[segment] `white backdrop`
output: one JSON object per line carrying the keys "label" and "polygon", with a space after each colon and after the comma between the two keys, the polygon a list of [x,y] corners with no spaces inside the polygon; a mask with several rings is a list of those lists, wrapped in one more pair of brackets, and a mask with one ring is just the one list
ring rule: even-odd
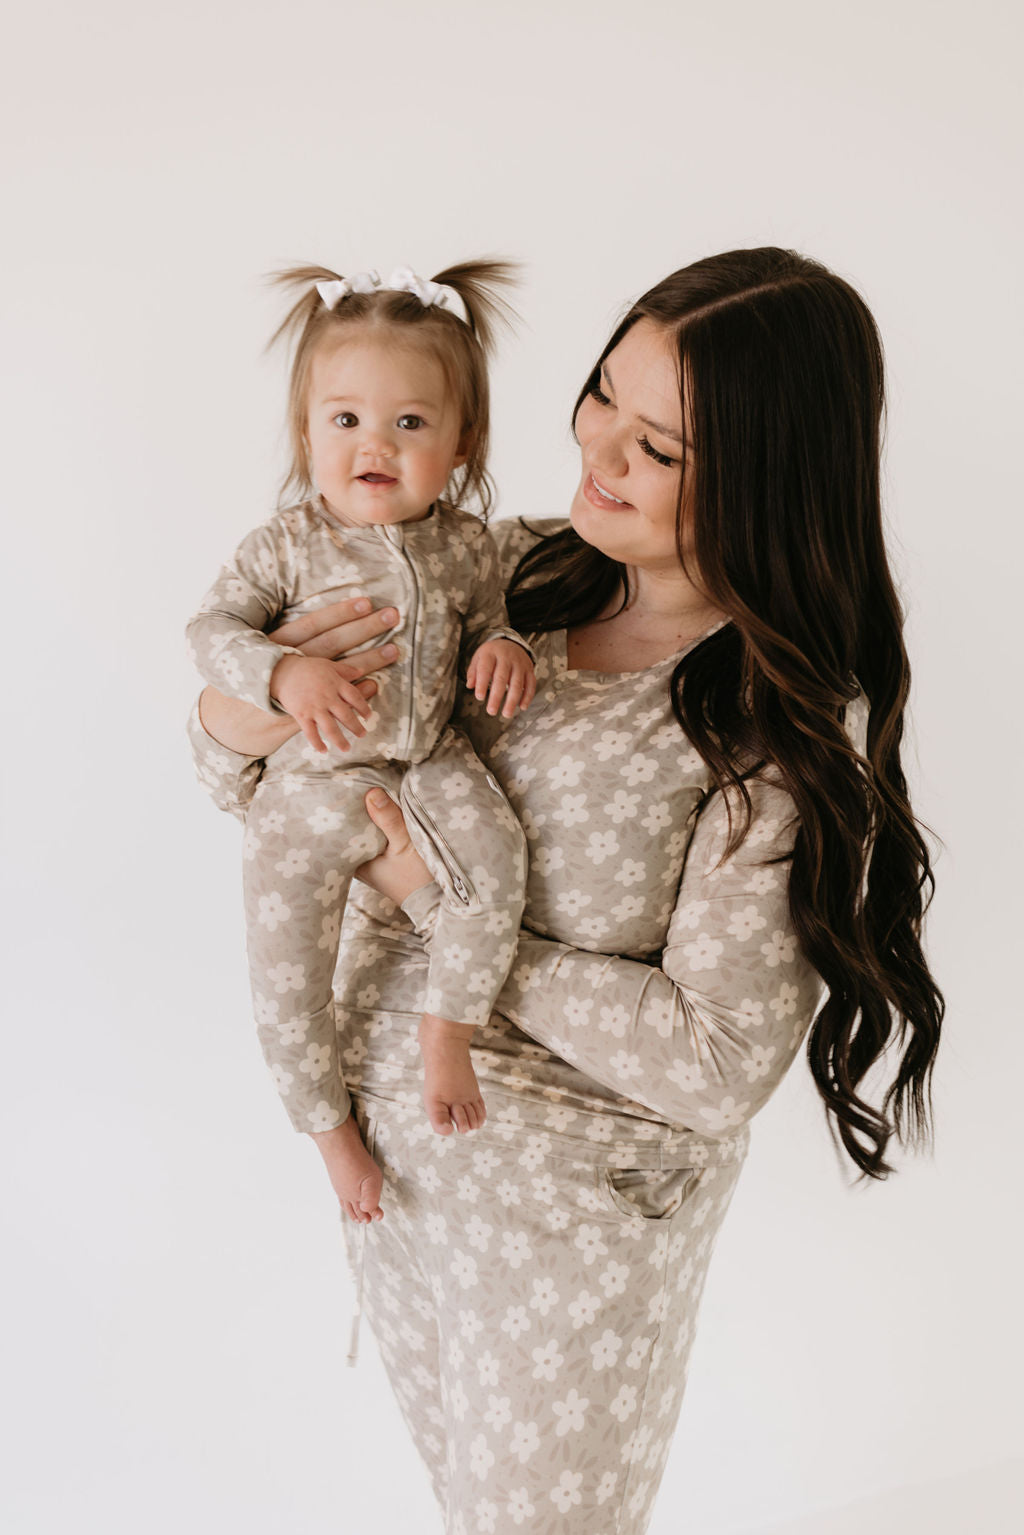
{"label": "white backdrop", "polygon": [[41,0],[5,25],[3,354],[7,500],[6,790],[6,1301],[4,1528],[25,1535],[246,1530],[248,1535],[440,1528],[370,1342],[356,1373],[343,1369],[350,1294],[330,1192],[312,1144],[290,1132],[260,1060],[249,1017],[237,875],[239,827],[214,813],[194,786],[181,728],[196,683],[183,657],[182,624],[236,537],[270,511],[282,460],[283,365],[260,351],[279,314],[261,274],[294,260],[432,271],[463,257],[496,252],[526,261],[521,329],[496,368],[494,467],[505,513],[559,514],[577,475],[566,419],[578,384],[622,304],[675,266],[721,249],[776,242],[814,254],[854,281],[875,311],[889,350],[891,409],[886,477],[894,557],[906,597],[915,681],[909,765],[919,812],[944,838],[929,945],[950,1013],[937,1080],[938,1152],[882,1187],[848,1188],[801,1064],[765,1112],[712,1268],[681,1426],[653,1525],[654,1535],[837,1535],[1010,1530],[1020,1442],[1018,1094],[1020,1090],[1018,700],[1019,475],[1020,226],[1015,211],[1019,31],[1010,2],[775,0],[470,4],[179,1],[165,10],[121,0]]}

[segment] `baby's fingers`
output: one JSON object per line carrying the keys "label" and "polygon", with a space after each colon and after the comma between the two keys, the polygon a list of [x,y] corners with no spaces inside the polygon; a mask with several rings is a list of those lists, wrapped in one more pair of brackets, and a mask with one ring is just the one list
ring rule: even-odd
{"label": "baby's fingers", "polygon": [[[512,670],[510,662],[499,661],[496,666],[487,697],[486,710],[489,715],[496,715],[501,707],[502,700],[507,694]],[[481,696],[478,688],[477,697]]]}
{"label": "baby's fingers", "polygon": [[[369,717],[372,708],[355,683],[338,677],[336,685],[338,700],[350,710],[363,717]],[[342,717],[337,708],[333,708],[333,712],[337,713]]]}
{"label": "baby's fingers", "polygon": [[486,697],[494,672],[496,663],[493,656],[477,654],[473,660],[467,673],[467,686],[473,690],[477,701],[483,701]]}
{"label": "baby's fingers", "polygon": [[309,743],[320,755],[327,751],[327,747],[316,719],[310,717],[298,720],[304,735]]}
{"label": "baby's fingers", "polygon": [[[350,743],[342,732],[338,719],[334,713],[327,713],[318,722],[320,732],[324,738],[330,745],[343,752],[348,752],[350,748]],[[362,727],[352,715],[355,725],[352,734],[364,734]],[[348,724],[348,721],[342,722]]]}
{"label": "baby's fingers", "polygon": [[508,685],[502,714],[504,718],[512,718],[518,710],[526,708],[532,699],[535,688],[533,668],[525,663],[513,665]]}

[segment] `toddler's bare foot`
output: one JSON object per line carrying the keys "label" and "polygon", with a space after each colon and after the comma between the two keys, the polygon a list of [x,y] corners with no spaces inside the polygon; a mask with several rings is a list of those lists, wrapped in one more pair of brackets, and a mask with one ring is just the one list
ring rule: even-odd
{"label": "toddler's bare foot", "polygon": [[480,1128],[485,1121],[486,1113],[471,1058],[469,1045],[475,1031],[471,1025],[457,1023],[426,1013],[419,1024],[419,1039],[426,1075],[424,1102],[431,1125],[439,1135],[450,1135],[453,1125],[461,1134]]}
{"label": "toddler's bare foot", "polygon": [[364,1224],[384,1218],[379,1202],[383,1183],[383,1173],[364,1145],[354,1116],[351,1112],[342,1125],[332,1130],[313,1135],[326,1165],[331,1182],[343,1211],[354,1222]]}

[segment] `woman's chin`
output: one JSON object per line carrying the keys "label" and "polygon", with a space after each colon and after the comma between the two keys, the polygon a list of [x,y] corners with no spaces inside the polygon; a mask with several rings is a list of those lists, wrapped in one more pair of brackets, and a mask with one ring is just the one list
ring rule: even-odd
{"label": "woman's chin", "polygon": [[628,564],[628,556],[621,547],[621,540],[614,537],[615,529],[608,526],[613,514],[604,514],[588,502],[579,487],[569,508],[569,519],[572,527],[583,540],[599,550],[609,558]]}

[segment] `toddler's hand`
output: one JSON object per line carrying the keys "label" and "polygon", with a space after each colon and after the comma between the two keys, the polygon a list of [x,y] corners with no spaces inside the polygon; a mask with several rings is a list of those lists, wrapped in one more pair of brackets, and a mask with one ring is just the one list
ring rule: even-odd
{"label": "toddler's hand", "polygon": [[500,707],[503,718],[512,718],[518,709],[525,710],[535,695],[536,686],[533,662],[525,649],[513,641],[505,639],[495,639],[484,643],[475,651],[467,671],[467,686],[475,692],[475,697],[482,702],[486,698],[486,710],[489,715],[497,715]]}
{"label": "toddler's hand", "polygon": [[354,737],[367,734],[361,720],[371,713],[371,706],[356,686],[342,677],[339,664],[325,659],[286,654],[275,666],[270,681],[271,696],[294,718],[315,750],[323,754],[329,744],[343,751],[349,751],[349,744],[338,726],[343,725]]}

